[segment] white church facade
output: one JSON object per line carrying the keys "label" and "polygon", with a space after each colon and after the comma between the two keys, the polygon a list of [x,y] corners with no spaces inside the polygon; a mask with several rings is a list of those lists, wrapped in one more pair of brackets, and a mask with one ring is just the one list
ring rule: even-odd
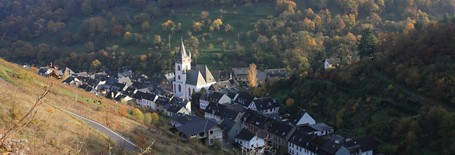
{"label": "white church facade", "polygon": [[207,90],[211,85],[216,83],[216,81],[212,74],[206,65],[197,65],[194,67],[191,66],[191,52],[186,50],[184,46],[183,40],[182,39],[180,48],[178,52],[174,54],[175,64],[175,77],[173,83],[173,92],[176,97],[182,97],[180,98],[190,99],[192,94],[198,92],[203,88]]}

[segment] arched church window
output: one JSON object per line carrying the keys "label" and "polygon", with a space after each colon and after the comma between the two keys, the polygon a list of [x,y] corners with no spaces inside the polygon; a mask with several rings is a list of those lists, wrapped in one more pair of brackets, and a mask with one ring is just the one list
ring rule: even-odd
{"label": "arched church window", "polygon": [[188,96],[191,96],[191,90],[192,89],[188,88]]}
{"label": "arched church window", "polygon": [[181,92],[181,85],[179,83],[178,88],[179,92]]}
{"label": "arched church window", "polygon": [[193,93],[195,93],[195,89],[193,87]]}
{"label": "arched church window", "polygon": [[179,72],[180,70],[180,66],[177,66],[178,70]]}
{"label": "arched church window", "polygon": [[178,76],[178,80],[180,80],[181,79],[179,74]]}

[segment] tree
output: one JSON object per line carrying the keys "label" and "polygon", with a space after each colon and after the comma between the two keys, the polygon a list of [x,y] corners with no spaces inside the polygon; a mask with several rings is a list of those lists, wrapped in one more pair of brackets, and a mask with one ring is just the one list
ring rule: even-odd
{"label": "tree", "polygon": [[151,119],[153,124],[155,124],[159,121],[159,117],[158,113],[155,112],[151,114],[151,118],[153,119]]}
{"label": "tree", "polygon": [[142,31],[145,32],[149,31],[150,29],[150,25],[148,21],[144,21],[141,26]]}
{"label": "tree", "polygon": [[209,15],[209,12],[207,11],[201,11],[200,15],[199,16],[202,20],[206,19]]}
{"label": "tree", "polygon": [[121,25],[116,24],[116,25],[113,26],[111,31],[111,35],[115,38],[121,37],[125,32],[125,30],[123,26]]}
{"label": "tree", "polygon": [[171,31],[172,32],[175,27],[175,25],[173,21],[171,20],[167,20],[167,21],[161,24],[162,29],[167,31]]}
{"label": "tree", "polygon": [[214,20],[212,24],[211,28],[212,32],[214,30],[219,30],[221,25],[223,24],[222,20],[219,18],[215,20]]}
{"label": "tree", "polygon": [[289,98],[287,99],[286,100],[286,106],[291,107],[295,104],[295,100],[293,98]]}
{"label": "tree", "polygon": [[155,35],[154,37],[154,41],[155,45],[161,45],[162,44],[162,40],[160,35]]}
{"label": "tree", "polygon": [[97,59],[96,59],[91,62],[91,66],[95,72],[101,64],[101,62]]}
{"label": "tree", "polygon": [[358,46],[359,54],[361,57],[370,56],[375,52],[375,46],[377,42],[377,38],[376,37],[371,29],[364,29],[362,32],[362,36],[361,38]]}
{"label": "tree", "polygon": [[151,124],[152,124],[152,114],[148,112],[144,115],[144,124],[147,126]]}
{"label": "tree", "polygon": [[248,81],[248,85],[251,87],[256,87],[257,85],[257,74],[256,65],[253,63],[249,65],[249,68],[247,73]]}
{"label": "tree", "polygon": [[204,25],[200,22],[194,22],[193,25],[193,31],[196,32],[202,31],[202,26]]}
{"label": "tree", "polygon": [[141,124],[144,120],[144,116],[141,110],[137,108],[133,109],[135,110],[132,110],[131,114],[133,119],[138,122],[141,122]]}

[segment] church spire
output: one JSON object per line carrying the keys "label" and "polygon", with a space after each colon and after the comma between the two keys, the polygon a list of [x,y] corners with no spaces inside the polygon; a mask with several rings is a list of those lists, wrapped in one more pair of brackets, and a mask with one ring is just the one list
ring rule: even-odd
{"label": "church spire", "polygon": [[187,57],[188,56],[186,52],[186,50],[184,46],[183,37],[181,37],[181,47],[180,45],[179,53],[181,53],[182,57]]}

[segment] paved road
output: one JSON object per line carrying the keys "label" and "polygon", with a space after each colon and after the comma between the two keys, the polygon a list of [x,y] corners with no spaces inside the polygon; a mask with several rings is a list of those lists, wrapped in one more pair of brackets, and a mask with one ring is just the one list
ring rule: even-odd
{"label": "paved road", "polygon": [[91,120],[79,115],[74,113],[58,107],[54,105],[52,105],[52,106],[76,117],[83,121],[93,128],[104,134],[110,139],[114,141],[118,146],[122,146],[125,149],[131,152],[136,152],[138,147],[133,143],[105,126],[101,124]]}

